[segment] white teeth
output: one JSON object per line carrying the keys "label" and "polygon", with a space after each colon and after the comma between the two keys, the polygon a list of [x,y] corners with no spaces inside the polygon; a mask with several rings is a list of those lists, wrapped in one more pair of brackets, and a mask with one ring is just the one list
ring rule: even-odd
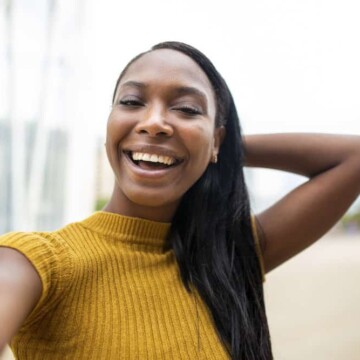
{"label": "white teeth", "polygon": [[153,154],[137,152],[132,152],[131,155],[132,159],[136,161],[142,160],[145,161],[157,163],[162,163],[167,165],[171,165],[175,163],[176,159],[172,157]]}

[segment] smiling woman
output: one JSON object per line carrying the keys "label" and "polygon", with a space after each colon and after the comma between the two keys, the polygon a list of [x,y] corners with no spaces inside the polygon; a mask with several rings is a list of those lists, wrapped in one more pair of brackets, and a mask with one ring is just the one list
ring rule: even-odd
{"label": "smiling woman", "polygon": [[[122,75],[118,83],[112,110],[109,117],[106,147],[108,156],[116,178],[115,192],[106,210],[161,221],[170,221],[173,217],[182,196],[201,176],[211,161],[218,153],[224,128],[215,126],[215,100],[211,84],[203,71],[191,58],[174,50],[162,49],[145,54],[130,65]],[[160,156],[170,164],[158,163]],[[134,213],[136,207],[142,213]]]}
{"label": "smiling woman", "polygon": [[[0,349],[9,340],[18,359],[220,359],[269,360],[273,358],[263,296],[263,272],[273,269],[317,240],[338,220],[360,193],[360,137],[311,134],[285,134],[242,136],[234,101],[226,84],[211,62],[199,51],[186,44],[167,41],[134,58],[121,73],[115,88],[112,109],[108,120],[106,150],[115,178],[112,197],[103,210],[80,222],[70,224],[55,232],[5,234],[0,239],[0,292],[0,325]],[[310,179],[261,214],[252,216],[243,173],[243,166],[274,168],[304,175]]]}

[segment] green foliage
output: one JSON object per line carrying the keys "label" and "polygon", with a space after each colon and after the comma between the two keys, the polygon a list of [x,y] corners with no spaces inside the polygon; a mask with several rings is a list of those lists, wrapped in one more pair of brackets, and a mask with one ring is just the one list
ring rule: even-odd
{"label": "green foliage", "polygon": [[109,200],[108,198],[100,198],[96,199],[95,207],[95,211],[97,211],[102,210],[105,205],[106,205]]}

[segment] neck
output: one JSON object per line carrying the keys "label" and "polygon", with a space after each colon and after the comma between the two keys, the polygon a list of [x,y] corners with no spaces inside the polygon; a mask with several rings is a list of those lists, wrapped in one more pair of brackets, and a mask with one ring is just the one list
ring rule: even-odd
{"label": "neck", "polygon": [[165,204],[161,206],[154,207],[141,205],[130,201],[128,198],[124,198],[124,196],[119,196],[119,192],[114,191],[111,198],[108,202],[103,209],[103,211],[109,212],[131,217],[135,217],[149,220],[153,221],[164,222],[170,222],[175,214],[178,204],[178,203]]}

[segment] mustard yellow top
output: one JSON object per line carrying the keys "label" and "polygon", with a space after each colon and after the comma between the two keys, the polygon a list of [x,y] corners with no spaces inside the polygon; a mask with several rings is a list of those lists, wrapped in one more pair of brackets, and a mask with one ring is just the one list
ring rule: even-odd
{"label": "mustard yellow top", "polygon": [[42,295],[37,305],[10,344],[16,358],[33,360],[80,359],[207,359],[220,360],[229,358],[225,349],[218,337],[209,311],[196,292],[188,294],[181,281],[177,264],[172,250],[163,251],[163,245],[170,227],[169,223],[161,223],[104,212],[98,212],[83,221],[71,224],[55,232],[38,233],[10,233],[0,237],[0,246],[12,247],[24,254],[31,262],[40,275],[43,287]]}

